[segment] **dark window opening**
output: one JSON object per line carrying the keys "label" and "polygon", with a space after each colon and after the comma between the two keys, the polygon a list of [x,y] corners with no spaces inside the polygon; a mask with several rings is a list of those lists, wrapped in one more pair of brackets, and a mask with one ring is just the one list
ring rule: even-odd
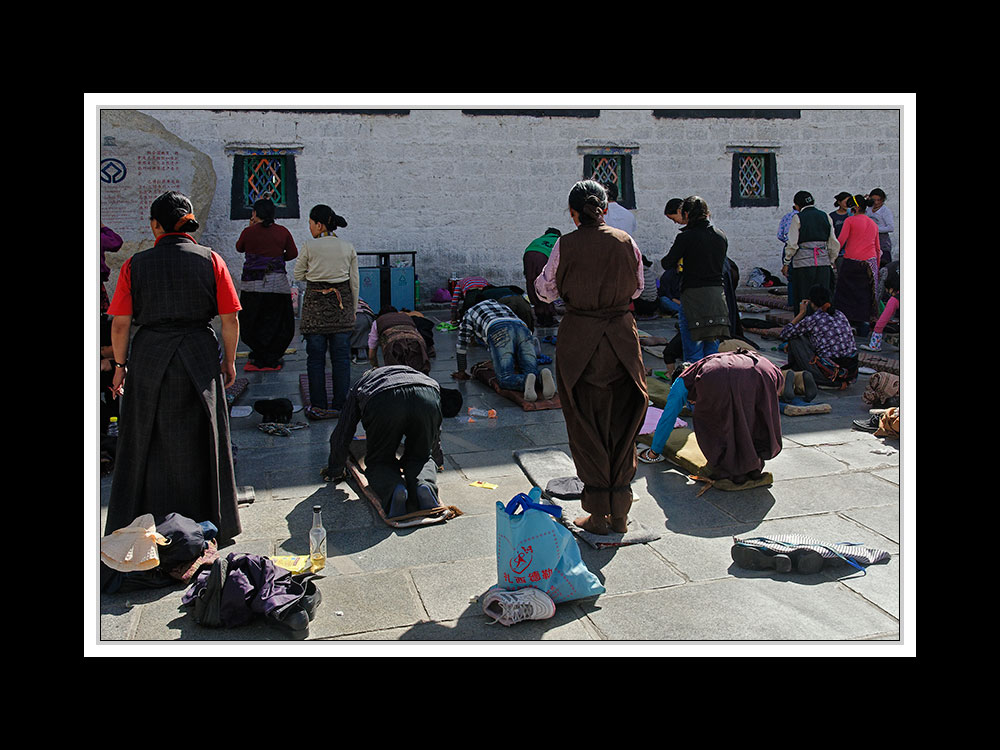
{"label": "dark window opening", "polygon": [[619,195],[617,202],[622,206],[630,210],[636,208],[636,198],[633,183],[631,154],[585,154],[584,159],[583,179],[592,179],[602,184],[611,183],[617,186]]}
{"label": "dark window opening", "polygon": [[299,218],[299,207],[294,155],[288,154],[257,153],[259,154],[238,154],[234,157],[230,219],[247,219],[251,217],[253,203],[262,198],[268,198],[275,204],[276,218]]}
{"label": "dark window opening", "polygon": [[779,205],[777,181],[776,158],[775,153],[760,153],[744,152],[733,154],[731,200],[731,207],[774,206]]}

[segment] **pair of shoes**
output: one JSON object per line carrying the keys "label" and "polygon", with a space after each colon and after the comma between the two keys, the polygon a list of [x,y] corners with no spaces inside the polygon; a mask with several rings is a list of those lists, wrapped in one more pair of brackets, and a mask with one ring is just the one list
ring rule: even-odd
{"label": "pair of shoes", "polygon": [[400,516],[405,515],[408,496],[406,488],[403,484],[398,484],[394,489],[390,498],[389,506],[386,512],[388,518],[394,518]]}
{"label": "pair of shoes", "polygon": [[551,618],[555,612],[555,604],[549,596],[540,590],[531,587],[527,587],[509,591],[493,586],[485,595],[483,601],[483,612],[493,618],[493,624],[498,622],[508,627],[524,620],[538,620]]}
{"label": "pair of shoes", "polygon": [[442,506],[437,497],[435,492],[431,486],[426,483],[420,483],[417,488],[417,496],[418,506],[420,510],[429,510]]}
{"label": "pair of shoes", "polygon": [[819,572],[823,567],[825,561],[821,554],[814,550],[806,549],[795,549],[786,554],[736,543],[731,549],[731,555],[734,562],[741,568],[751,570],[762,570],[773,569],[780,573],[787,573],[793,571],[804,574],[814,574]]}
{"label": "pair of shoes", "polygon": [[654,452],[651,448],[647,447],[644,449],[639,451],[637,457],[640,462],[650,464],[665,461],[665,456]]}
{"label": "pair of shoes", "polygon": [[873,414],[864,419],[853,420],[853,429],[873,433],[877,431],[880,425],[880,415]]}

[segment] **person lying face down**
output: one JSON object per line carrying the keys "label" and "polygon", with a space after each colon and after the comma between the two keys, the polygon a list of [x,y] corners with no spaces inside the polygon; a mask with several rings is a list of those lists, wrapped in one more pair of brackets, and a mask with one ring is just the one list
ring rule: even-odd
{"label": "person lying face down", "polygon": [[[363,425],[366,437],[365,471],[370,487],[380,499],[388,517],[393,518],[415,510],[428,510],[440,505],[436,480],[436,464],[433,455],[439,443],[442,419],[455,417],[462,408],[462,394],[454,389],[445,389],[427,375],[405,365],[389,365],[368,370],[350,390],[336,428],[331,435],[328,464],[322,472],[325,480],[337,482],[345,478],[348,452],[359,422]],[[402,443],[403,451],[399,459],[396,455]]]}

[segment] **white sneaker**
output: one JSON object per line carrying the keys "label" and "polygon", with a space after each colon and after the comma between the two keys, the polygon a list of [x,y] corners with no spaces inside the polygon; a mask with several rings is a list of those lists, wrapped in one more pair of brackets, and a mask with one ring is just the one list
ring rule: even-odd
{"label": "white sneaker", "polygon": [[493,625],[497,622],[507,626],[526,620],[538,620],[551,618],[555,612],[555,604],[549,596],[540,590],[529,587],[508,591],[495,586],[485,594],[483,601],[483,612],[494,618]]}
{"label": "white sneaker", "polygon": [[536,384],[536,375],[533,373],[528,373],[526,377],[524,385],[523,396],[526,402],[535,402],[537,399]]}
{"label": "white sneaker", "polygon": [[543,400],[550,400],[556,394],[556,385],[552,374],[550,370],[546,368],[541,370],[542,392],[542,396]]}

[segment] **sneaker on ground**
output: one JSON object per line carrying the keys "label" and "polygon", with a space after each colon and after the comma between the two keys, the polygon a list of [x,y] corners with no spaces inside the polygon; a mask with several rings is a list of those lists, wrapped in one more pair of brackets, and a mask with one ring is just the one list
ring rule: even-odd
{"label": "sneaker on ground", "polygon": [[551,618],[555,612],[555,604],[549,596],[540,590],[529,587],[508,591],[494,586],[484,595],[483,606],[484,613],[494,618],[493,625],[497,622],[509,626],[525,620],[537,620]]}

